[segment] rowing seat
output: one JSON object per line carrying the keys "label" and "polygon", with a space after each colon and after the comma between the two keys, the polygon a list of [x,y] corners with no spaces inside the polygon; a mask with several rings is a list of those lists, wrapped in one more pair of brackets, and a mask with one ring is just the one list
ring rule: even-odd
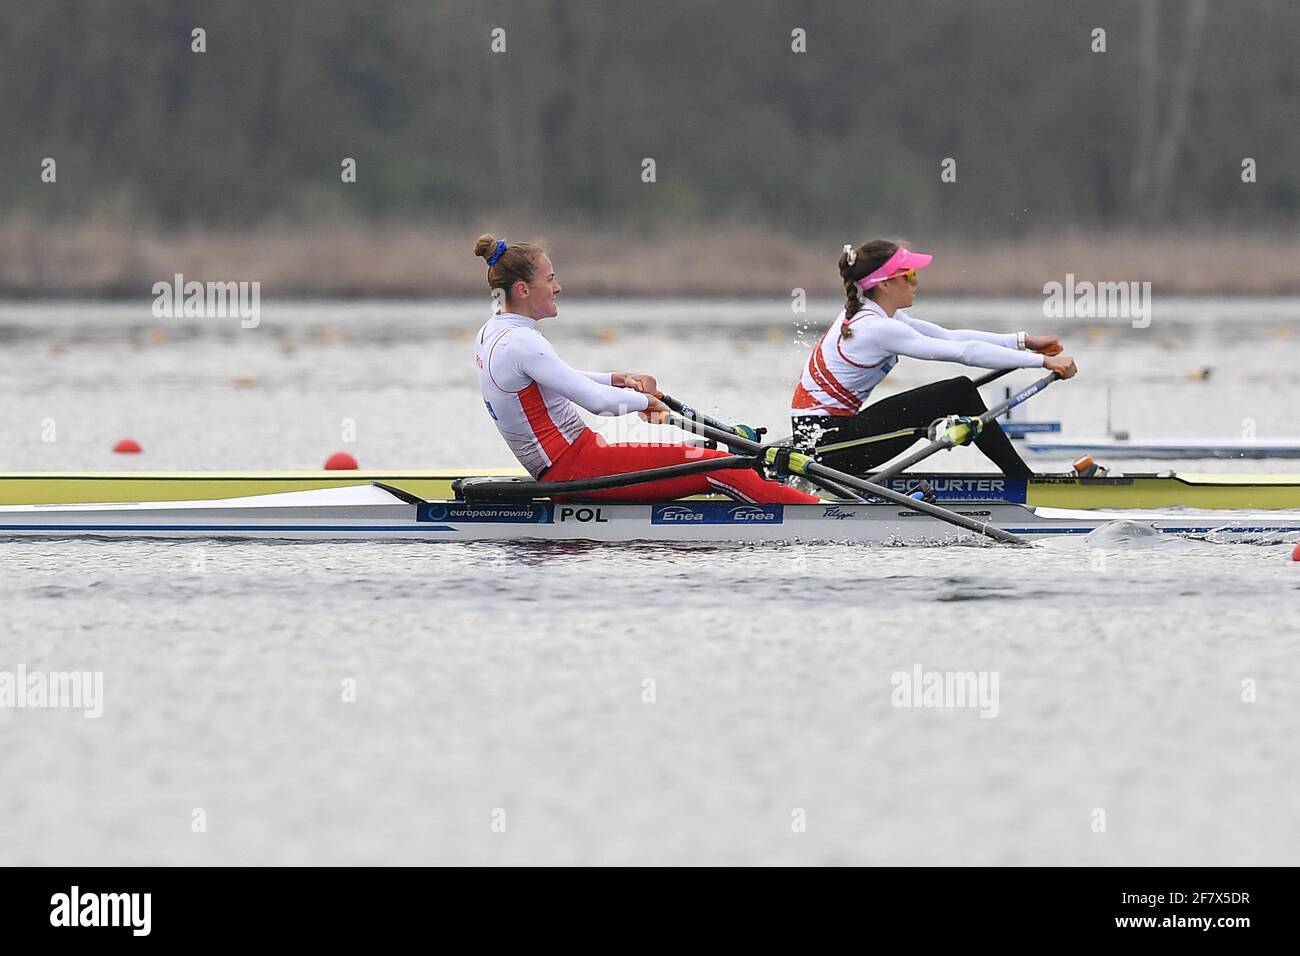
{"label": "rowing seat", "polygon": [[537,496],[537,487],[542,483],[529,478],[506,476],[472,476],[453,480],[450,487],[458,500],[473,501],[500,500],[517,500]]}

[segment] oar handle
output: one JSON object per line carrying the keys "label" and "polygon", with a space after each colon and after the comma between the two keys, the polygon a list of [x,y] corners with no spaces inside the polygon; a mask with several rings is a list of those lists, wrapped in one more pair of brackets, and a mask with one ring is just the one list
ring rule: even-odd
{"label": "oar handle", "polygon": [[[744,425],[734,425],[725,423],[699,411],[691,406],[681,402],[662,392],[656,392],[656,397],[673,411],[685,418],[724,431],[751,442],[758,442],[766,429],[754,429]],[[725,442],[730,445],[734,442]]]}
{"label": "oar handle", "polygon": [[673,411],[687,418],[695,420],[712,427],[730,431],[732,427],[705,414],[661,391],[655,393],[657,398]]}

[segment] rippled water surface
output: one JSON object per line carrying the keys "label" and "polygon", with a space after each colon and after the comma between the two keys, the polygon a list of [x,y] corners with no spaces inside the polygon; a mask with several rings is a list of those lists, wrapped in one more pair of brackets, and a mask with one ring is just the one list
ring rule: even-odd
{"label": "rippled water surface", "polygon": [[[997,547],[685,546],[43,541],[0,541],[0,672],[102,671],[104,714],[0,706],[0,863],[886,863],[1289,864],[1300,850],[1296,819],[1300,572],[1288,542],[1230,545],[1109,534],[1021,551]],[[0,308],[0,470],[311,468],[340,448],[372,467],[501,466],[510,462],[477,398],[469,339],[484,313],[480,303],[267,305],[258,330],[211,320],[173,325],[150,317],[147,306],[13,305]],[[1084,373],[1032,400],[1032,417],[1061,418],[1068,434],[1100,434],[1110,388],[1113,423],[1139,436],[1295,436],[1293,368],[1300,304],[1272,301],[1253,308],[1173,303],[1144,330],[1113,322],[1059,326]],[[708,410],[781,430],[781,411],[819,321],[792,321],[788,307],[676,302],[660,304],[571,303],[548,333],[574,365],[655,372],[665,389]],[[996,708],[897,707],[894,675],[969,670],[997,680]],[[1034,303],[960,303],[915,312],[950,324],[1041,329]],[[1180,470],[1293,471],[1287,462],[1178,463]],[[890,386],[912,386],[949,370],[904,362]],[[126,434],[146,447],[139,459],[116,459],[107,449]],[[960,449],[943,466],[979,467],[978,454]]]}

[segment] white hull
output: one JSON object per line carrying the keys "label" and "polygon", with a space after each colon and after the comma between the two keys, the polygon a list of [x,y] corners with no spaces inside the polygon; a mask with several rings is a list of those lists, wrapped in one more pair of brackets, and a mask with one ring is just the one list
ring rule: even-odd
{"label": "white hull", "polygon": [[[783,542],[818,541],[892,543],[969,539],[976,536],[938,520],[892,504],[827,503],[819,505],[758,506],[719,501],[682,501],[651,505],[532,502],[504,504],[471,504],[442,501],[410,504],[373,485],[215,501],[96,505],[16,506],[0,508],[0,537],[251,538],[314,540],[345,539],[449,541],[578,541]],[[1300,532],[1300,514],[1272,512],[1255,514],[1074,511],[998,502],[957,503],[954,510],[1028,538],[1085,534],[1114,521],[1136,522],[1167,534],[1257,538]]]}

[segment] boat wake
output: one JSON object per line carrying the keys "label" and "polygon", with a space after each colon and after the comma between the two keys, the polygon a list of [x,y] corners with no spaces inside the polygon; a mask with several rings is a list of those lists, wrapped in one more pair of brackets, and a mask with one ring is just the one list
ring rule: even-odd
{"label": "boat wake", "polygon": [[1162,533],[1160,529],[1138,521],[1117,520],[1104,524],[1083,537],[1084,546],[1096,548],[1134,550],[1175,547],[1187,547],[1205,543],[1219,545],[1223,544],[1269,546],[1296,542],[1300,537],[1296,532],[1263,527],[1240,526],[1231,521],[1225,521],[1224,526],[1180,534]]}
{"label": "boat wake", "polygon": [[1150,525],[1135,521],[1117,520],[1102,525],[1084,536],[1084,543],[1091,547],[1136,549],[1161,547],[1170,541],[1176,540]]}

